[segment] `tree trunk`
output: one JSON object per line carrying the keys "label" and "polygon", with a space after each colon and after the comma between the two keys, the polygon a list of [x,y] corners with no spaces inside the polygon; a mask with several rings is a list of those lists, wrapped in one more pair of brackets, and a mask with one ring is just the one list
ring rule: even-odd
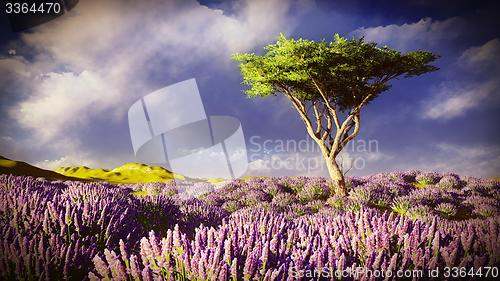
{"label": "tree trunk", "polygon": [[327,159],[325,159],[327,164],[327,168],[331,179],[334,185],[335,191],[341,196],[347,196],[347,189],[344,176],[342,172],[335,159],[331,160]]}

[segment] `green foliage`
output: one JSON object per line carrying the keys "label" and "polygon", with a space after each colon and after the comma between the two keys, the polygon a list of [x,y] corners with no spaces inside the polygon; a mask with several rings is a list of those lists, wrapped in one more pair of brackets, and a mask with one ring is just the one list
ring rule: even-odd
{"label": "green foliage", "polygon": [[298,202],[297,198],[293,195],[289,193],[278,193],[272,200],[272,204],[278,208],[278,209],[282,209],[282,210],[287,208],[293,204]]}
{"label": "green foliage", "polygon": [[237,200],[230,200],[226,202],[222,205],[222,209],[223,208],[229,212],[232,213],[242,208],[244,206]]}
{"label": "green foliage", "polygon": [[418,181],[420,182],[415,182],[413,185],[418,188],[423,188],[433,185],[433,183],[425,181]]}
{"label": "green foliage", "polygon": [[265,186],[264,191],[265,192],[269,195],[274,198],[282,189],[281,187],[274,183],[270,182]]}
{"label": "green foliage", "polygon": [[404,197],[398,197],[393,200],[393,204],[391,206],[392,210],[397,213],[402,215],[406,214],[411,207],[411,203],[409,198],[406,196],[402,196]]}
{"label": "green foliage", "polygon": [[423,220],[431,213],[431,209],[427,206],[423,205],[420,205],[412,207],[406,212],[406,216],[413,220]]}
{"label": "green foliage", "polygon": [[359,188],[357,189],[352,189],[349,193],[350,198],[363,204],[367,204],[370,203],[372,198],[371,193],[368,189],[363,189]]}
{"label": "green foliage", "polygon": [[328,199],[329,191],[324,189],[322,186],[318,185],[310,185],[312,186],[303,187],[297,194],[298,199],[303,203],[305,203],[309,202],[313,200],[324,200]]}
{"label": "green foliage", "polygon": [[458,179],[452,176],[444,176],[444,177],[440,179],[440,180],[436,185],[440,188],[444,190],[450,190],[454,188],[458,188],[460,184]]}
{"label": "green foliage", "polygon": [[455,206],[453,204],[447,203],[442,203],[436,206],[436,211],[446,218],[450,218],[456,215],[457,214],[457,210]]}
{"label": "green foliage", "polygon": [[352,200],[348,200],[347,203],[344,208],[346,212],[359,212],[365,205],[358,201]]}
{"label": "green foliage", "polygon": [[481,204],[479,205],[474,207],[474,211],[473,209],[474,214],[475,214],[481,217],[486,218],[495,216],[498,212],[497,208],[495,206],[486,204]]}
{"label": "green foliage", "polygon": [[343,210],[346,204],[346,198],[339,196],[334,195],[334,196],[331,197],[327,199],[327,204],[328,204],[332,207],[338,210]]}
{"label": "green foliage", "polygon": [[378,208],[383,209],[389,208],[391,203],[392,203],[392,196],[388,195],[390,194],[382,193],[384,194],[378,194],[380,195],[374,197],[370,203],[374,206]]}
{"label": "green foliage", "polygon": [[312,213],[317,213],[325,204],[325,202],[321,200],[314,200],[309,202],[305,205],[311,210]]}
{"label": "green foliage", "polygon": [[322,100],[318,88],[326,95],[329,101],[336,104],[341,111],[348,110],[362,103],[367,96],[368,102],[390,88],[388,81],[399,76],[410,77],[437,70],[438,68],[429,64],[439,56],[425,51],[418,51],[402,54],[398,51],[385,47],[378,47],[376,43],[368,43],[361,39],[345,39],[336,34],[332,42],[321,41],[317,42],[303,39],[287,39],[282,33],[276,43],[265,47],[266,53],[260,56],[253,53],[234,54],[232,58],[240,63],[240,70],[243,77],[243,83],[251,87],[246,90],[247,96],[267,96],[282,93],[291,95],[301,100],[310,101]]}

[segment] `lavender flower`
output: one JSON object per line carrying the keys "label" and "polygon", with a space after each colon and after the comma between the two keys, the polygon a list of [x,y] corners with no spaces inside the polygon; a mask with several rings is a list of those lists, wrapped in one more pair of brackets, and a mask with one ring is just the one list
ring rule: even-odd
{"label": "lavender flower", "polygon": [[[352,191],[346,198],[334,196],[327,198],[330,188],[326,179],[301,177],[257,178],[248,181],[236,180],[220,190],[190,200],[165,191],[172,186],[165,184],[147,184],[152,188],[158,188],[158,194],[137,194],[145,185],[115,185],[100,183],[54,182],[28,177],[0,176],[0,280],[6,280],[107,280],[192,280],[199,279],[222,280],[260,279],[269,280],[289,280],[292,269],[319,271],[325,266],[340,270],[362,266],[367,268],[392,270],[454,266],[493,266],[500,262],[499,236],[500,226],[497,182],[467,177],[461,179],[453,175],[432,174],[433,179],[440,179],[435,186],[416,188],[413,184],[421,172],[396,172],[347,179]],[[445,182],[455,177],[463,188],[441,188],[439,182]],[[243,206],[230,214],[221,206],[227,206],[234,201]],[[392,209],[385,209],[390,202]]]}

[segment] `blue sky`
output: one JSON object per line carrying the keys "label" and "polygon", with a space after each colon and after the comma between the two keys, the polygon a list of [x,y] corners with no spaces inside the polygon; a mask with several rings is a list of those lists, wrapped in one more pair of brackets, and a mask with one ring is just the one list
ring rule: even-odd
{"label": "blue sky", "polygon": [[[237,64],[229,59],[233,52],[262,52],[262,47],[276,41],[280,32],[292,37],[318,40],[322,38],[331,39],[335,33],[350,37],[360,37],[403,51],[430,50],[443,56],[435,63],[441,70],[420,77],[395,81],[391,89],[364,109],[358,142],[341,157],[350,175],[362,175],[386,171],[416,169],[456,172],[464,175],[500,176],[499,94],[500,86],[500,34],[494,1],[403,1],[385,1],[381,4],[370,1],[312,1],[308,0],[224,1],[129,1],[126,6],[120,1],[83,1],[65,16],[22,33],[10,32],[6,18],[0,18],[0,155],[48,168],[70,165],[85,165],[93,167],[111,167],[135,161],[128,129],[127,109],[139,98],[161,87],[194,77],[197,81],[207,114],[234,116],[241,121],[251,161],[248,174],[283,175],[326,175],[325,170],[315,163],[322,159],[314,148],[296,149],[279,145],[308,139],[304,127],[290,103],[281,96],[252,100],[244,96]],[[364,145],[370,141],[377,144],[369,149]]]}

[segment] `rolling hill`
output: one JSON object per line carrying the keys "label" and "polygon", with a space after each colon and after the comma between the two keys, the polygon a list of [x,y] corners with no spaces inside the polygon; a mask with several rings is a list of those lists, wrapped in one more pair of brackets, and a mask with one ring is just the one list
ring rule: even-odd
{"label": "rolling hill", "polygon": [[4,157],[0,155],[0,174],[8,174],[28,176],[41,177],[52,180],[83,180],[78,178],[69,176],[54,172],[55,171],[46,170],[36,167],[24,162],[12,160]]}
{"label": "rolling hill", "polygon": [[93,169],[84,166],[70,167],[62,167],[53,171],[42,169],[21,161],[16,161],[0,156],[0,174],[8,174],[28,176],[41,177],[52,180],[100,181],[104,181],[112,183],[135,183],[158,182],[167,182],[174,179],[185,180],[184,176],[173,173],[159,166],[149,166],[144,164],[130,163],[123,165],[111,170],[99,168]]}
{"label": "rolling hill", "polygon": [[185,180],[184,176],[173,173],[159,166],[149,166],[144,164],[132,163],[128,163],[113,169],[112,170],[99,168],[93,169],[85,166],[73,167],[62,167],[55,170],[54,171],[62,175],[77,178],[91,180],[98,180],[113,183],[135,183],[158,182],[167,182],[176,179]]}

